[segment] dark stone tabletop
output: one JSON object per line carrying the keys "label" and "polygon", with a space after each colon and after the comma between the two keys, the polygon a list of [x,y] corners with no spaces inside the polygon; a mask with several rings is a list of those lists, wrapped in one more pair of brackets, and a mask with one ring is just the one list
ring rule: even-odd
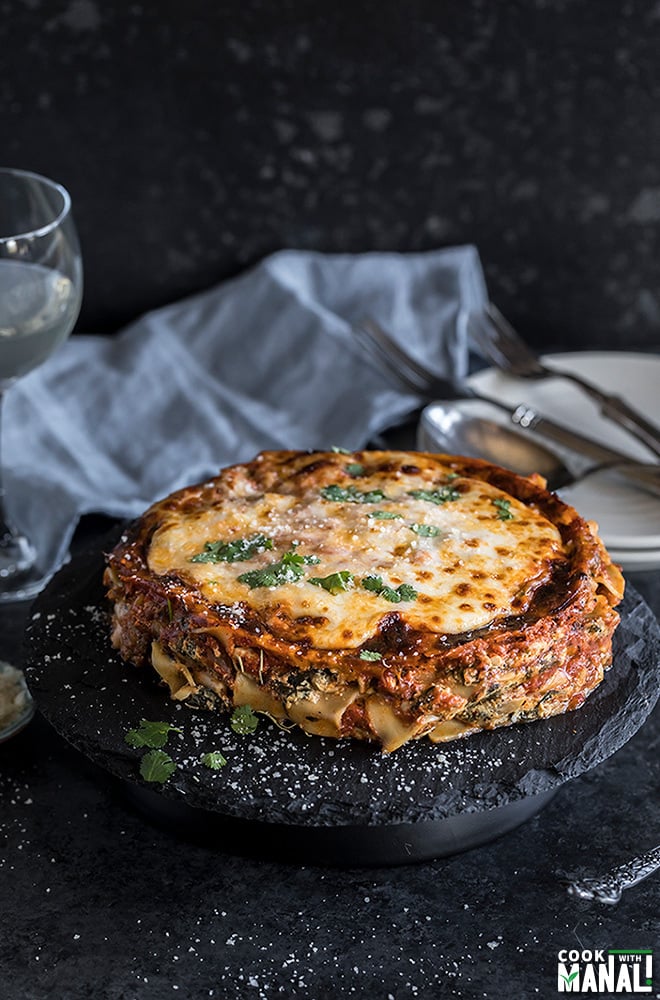
{"label": "dark stone tabletop", "polygon": [[[552,801],[532,819],[493,843],[446,859],[388,868],[334,868],[279,863],[225,852],[220,845],[195,844],[142,819],[103,772],[65,741],[38,715],[23,732],[0,747],[0,877],[2,886],[0,960],[3,1000],[86,1000],[91,996],[119,1000],[179,997],[363,997],[401,1000],[410,997],[516,998],[553,997],[557,990],[557,952],[562,949],[657,948],[659,939],[660,877],[652,877],[625,892],[617,906],[569,898],[559,872],[599,874],[656,846],[660,824],[660,715],[657,709],[637,734],[610,759],[563,786]],[[1,610],[5,659],[17,660],[27,608],[7,605]],[[660,608],[658,573],[635,574],[629,579],[657,613]],[[86,518],[75,542],[100,536],[103,519]]]}
{"label": "dark stone tabletop", "polygon": [[[70,189],[85,262],[85,298],[79,330],[109,333],[143,312],[230,277],[271,251],[287,247],[338,252],[373,250],[421,251],[464,242],[478,246],[492,298],[537,350],[658,349],[660,302],[657,267],[660,226],[660,7],[648,2],[432,0],[366,0],[361,4],[201,0],[119,3],[84,0],[0,0],[0,46],[3,57],[0,117],[4,163],[52,175]],[[616,755],[564,785],[544,810],[505,837],[461,855],[411,866],[338,870],[242,857],[181,839],[140,818],[109,778],[37,716],[23,732],[0,746],[0,1000],[158,1000],[165,998],[364,997],[368,1000],[550,998],[557,994],[557,953],[562,949],[654,949],[660,955],[660,875],[626,892],[615,907],[568,897],[558,871],[601,873],[660,842],[660,714],[659,709]],[[17,662],[28,608],[0,605],[1,659]],[[635,573],[629,580],[659,615],[660,573]],[[88,517],[77,534],[76,545],[100,535],[108,524]],[[652,995],[660,996],[658,969]]]}

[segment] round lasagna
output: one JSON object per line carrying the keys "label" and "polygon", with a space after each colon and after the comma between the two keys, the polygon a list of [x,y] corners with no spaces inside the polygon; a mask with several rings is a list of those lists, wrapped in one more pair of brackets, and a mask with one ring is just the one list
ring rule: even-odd
{"label": "round lasagna", "polygon": [[419,452],[264,452],[248,463],[227,468],[212,480],[180,490],[149,508],[125,533],[108,557],[105,579],[113,609],[112,644],[135,666],[152,665],[174,699],[228,712],[241,705],[312,734],[370,740],[390,751],[419,736],[442,742],[475,732],[577,709],[600,682],[611,661],[611,641],[624,582],[596,534],[596,528],[549,491],[538,475],[526,478],[476,459]]}

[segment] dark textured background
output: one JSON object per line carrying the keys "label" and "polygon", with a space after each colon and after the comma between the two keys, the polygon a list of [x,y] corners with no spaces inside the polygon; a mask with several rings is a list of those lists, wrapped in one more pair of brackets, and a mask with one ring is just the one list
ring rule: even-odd
{"label": "dark textured background", "polygon": [[[660,3],[649,0],[407,0],[228,2],[205,0],[0,0],[0,159],[46,173],[70,187],[84,250],[87,289],[80,330],[109,331],[147,310],[230,276],[275,248],[303,247],[335,251],[416,250],[473,241],[480,249],[493,298],[538,348],[659,348],[658,244],[660,213]],[[158,1000],[162,998],[363,997],[367,1000],[555,998],[559,948],[655,948],[657,997],[660,878],[650,878],[613,908],[568,899],[557,875],[558,868],[600,873],[657,843],[660,724],[657,710],[641,732],[609,761],[563,788],[553,802],[529,823],[490,846],[445,860],[406,868],[335,871],[246,860],[181,841],[145,824],[88,764],[38,718],[22,735],[0,747],[0,994],[10,1000]],[[16,660],[27,609],[2,608],[3,657]],[[633,582],[658,612],[658,573],[634,574]]]}
{"label": "dark textured background", "polygon": [[250,0],[125,3],[90,0],[1,0],[0,5],[0,131],[3,161],[53,175],[71,189],[84,251],[87,285],[80,330],[109,331],[148,309],[214,283],[279,247],[298,247],[337,251],[376,249],[420,250],[472,241],[480,248],[492,296],[537,347],[657,347],[660,309],[657,262],[660,213],[660,4],[641,0],[618,3],[598,0],[472,0],[342,3]]}

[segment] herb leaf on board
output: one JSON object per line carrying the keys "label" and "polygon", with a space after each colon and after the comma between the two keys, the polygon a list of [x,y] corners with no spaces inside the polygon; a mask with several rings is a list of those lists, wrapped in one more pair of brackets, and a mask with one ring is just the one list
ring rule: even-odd
{"label": "herb leaf on board", "polygon": [[166,745],[170,732],[182,733],[181,729],[166,722],[158,721],[149,721],[142,719],[137,729],[130,730],[124,737],[126,743],[130,746],[137,748],[145,747],[154,748],[161,748]]}
{"label": "herb leaf on board", "polygon": [[235,708],[230,719],[230,725],[233,731],[240,735],[248,735],[254,733],[258,725],[258,718],[249,705],[243,705]]}
{"label": "herb leaf on board", "polygon": [[219,770],[227,764],[227,761],[220,751],[212,751],[204,754],[201,758],[201,763],[206,767],[215,771]]}
{"label": "herb leaf on board", "polygon": [[177,766],[170,756],[162,750],[154,749],[147,752],[142,758],[140,764],[140,774],[145,781],[160,783],[165,783],[176,770]]}

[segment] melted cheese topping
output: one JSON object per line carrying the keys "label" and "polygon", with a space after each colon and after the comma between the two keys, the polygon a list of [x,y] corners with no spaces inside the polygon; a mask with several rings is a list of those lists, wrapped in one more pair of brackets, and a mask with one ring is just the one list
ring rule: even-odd
{"label": "melted cheese topping", "polygon": [[[387,499],[373,503],[341,502],[323,499],[319,487],[299,494],[277,493],[230,498],[213,507],[178,513],[154,533],[149,552],[149,568],[156,574],[174,573],[198,587],[208,603],[228,605],[241,601],[258,611],[278,611],[299,622],[297,634],[306,629],[319,649],[355,648],[375,633],[382,616],[396,610],[410,624],[441,634],[456,634],[480,628],[504,616],[525,611],[537,584],[546,579],[550,563],[564,555],[559,532],[543,515],[480,480],[461,480],[461,497],[438,505],[409,495],[414,488],[428,488],[428,483],[363,476],[352,484],[361,491],[382,489]],[[300,555],[318,557],[318,564],[305,565],[302,579],[276,586],[251,588],[237,577],[279,561],[286,552],[295,551]],[[191,562],[207,543],[250,538],[260,533],[272,540],[273,548],[236,562]],[[418,598],[394,603],[360,585],[366,576],[381,576],[384,585],[394,589],[403,584],[414,587]],[[334,595],[308,580],[347,570],[354,577],[350,589]],[[510,502],[511,519],[501,519],[496,500]],[[398,516],[386,520],[368,516],[379,510]],[[417,533],[410,525],[431,526],[429,535]]]}

